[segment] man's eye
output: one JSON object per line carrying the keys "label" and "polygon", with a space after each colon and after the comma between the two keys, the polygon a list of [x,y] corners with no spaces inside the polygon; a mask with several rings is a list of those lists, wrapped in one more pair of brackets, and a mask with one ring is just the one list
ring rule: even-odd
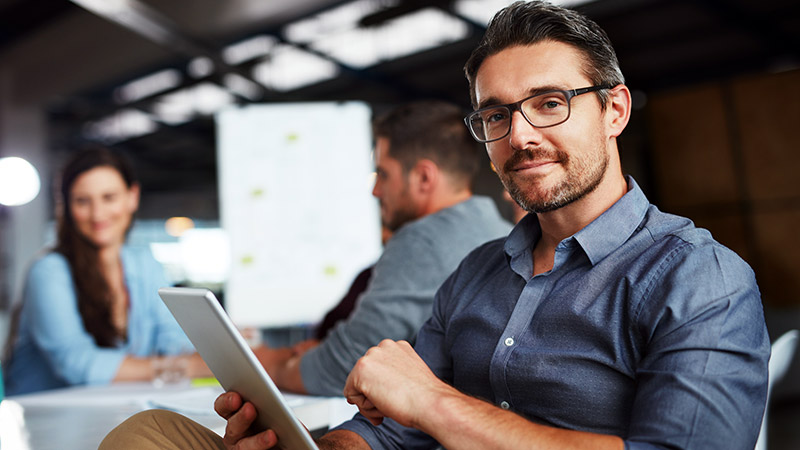
{"label": "man's eye", "polygon": [[557,101],[551,100],[552,101],[545,102],[543,106],[546,109],[554,109],[562,105],[558,102]]}
{"label": "man's eye", "polygon": [[555,96],[551,96],[553,97],[542,98],[539,104],[538,108],[544,110],[550,110],[555,109],[566,106],[566,102],[563,98]]}
{"label": "man's eye", "polygon": [[506,120],[508,116],[506,112],[502,111],[494,111],[487,113],[487,114],[484,118],[485,123],[486,122],[497,122]]}

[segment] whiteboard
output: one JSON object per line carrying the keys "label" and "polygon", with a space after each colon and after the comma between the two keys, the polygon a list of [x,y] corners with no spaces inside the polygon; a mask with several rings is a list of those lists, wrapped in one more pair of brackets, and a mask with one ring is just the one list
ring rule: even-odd
{"label": "whiteboard", "polygon": [[231,252],[230,274],[225,285],[224,302],[227,312],[238,326],[271,327],[315,323],[340,300],[357,274],[377,260],[381,251],[379,207],[371,193],[374,177],[370,115],[370,107],[360,102],[333,102],[251,105],[217,113],[217,151],[221,225],[229,236]]}

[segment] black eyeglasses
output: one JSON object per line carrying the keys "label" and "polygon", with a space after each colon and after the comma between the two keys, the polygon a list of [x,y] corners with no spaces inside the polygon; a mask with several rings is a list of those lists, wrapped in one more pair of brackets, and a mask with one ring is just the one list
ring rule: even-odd
{"label": "black eyeglasses", "polygon": [[477,110],[466,116],[464,120],[474,138],[481,143],[492,142],[506,137],[511,131],[511,118],[514,111],[520,111],[529,124],[537,128],[545,128],[558,125],[568,120],[570,116],[571,105],[571,99],[576,96],[613,87],[608,85],[598,85],[594,86],[570,90],[552,90],[536,94],[514,103],[492,106]]}

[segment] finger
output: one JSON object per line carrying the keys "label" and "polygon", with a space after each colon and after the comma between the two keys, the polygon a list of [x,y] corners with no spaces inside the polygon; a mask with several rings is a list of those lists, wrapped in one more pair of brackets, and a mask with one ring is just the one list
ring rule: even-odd
{"label": "finger", "polygon": [[353,394],[351,395],[345,396],[347,402],[354,405],[358,406],[362,404],[366,399],[365,395],[359,394]]}
{"label": "finger", "polygon": [[255,419],[257,414],[254,406],[247,401],[237,412],[227,419],[227,424],[223,441],[227,445],[234,445],[241,440],[248,436],[248,432],[250,431],[250,427]]}
{"label": "finger", "polygon": [[238,393],[230,391],[232,392],[226,392],[217,397],[214,403],[214,409],[216,413],[225,419],[227,419],[242,407],[242,398]]}
{"label": "finger", "polygon": [[359,407],[359,408],[363,408],[367,410],[373,409],[377,409],[375,405],[368,399],[365,399]]}
{"label": "finger", "polygon": [[360,410],[361,414],[369,420],[372,424],[376,426],[380,425],[383,421],[385,416],[376,409],[372,409],[368,410]]}
{"label": "finger", "polygon": [[273,430],[267,430],[236,442],[236,450],[262,450],[269,449],[276,446],[278,441],[277,436]]}

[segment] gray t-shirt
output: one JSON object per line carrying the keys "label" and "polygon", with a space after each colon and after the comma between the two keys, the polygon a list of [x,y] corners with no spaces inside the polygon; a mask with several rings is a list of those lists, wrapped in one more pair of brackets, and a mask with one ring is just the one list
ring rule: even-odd
{"label": "gray t-shirt", "polygon": [[369,348],[386,339],[413,341],[418,330],[431,315],[434,295],[442,283],[456,268],[462,259],[473,249],[484,242],[507,235],[512,226],[500,216],[492,198],[474,196],[466,201],[406,224],[398,230],[388,242],[382,255],[375,265],[368,287],[358,300],[356,307],[350,317],[335,327],[321,344],[304,355],[301,361],[301,372],[304,385],[310,395],[341,395],[347,376],[355,363]]}

